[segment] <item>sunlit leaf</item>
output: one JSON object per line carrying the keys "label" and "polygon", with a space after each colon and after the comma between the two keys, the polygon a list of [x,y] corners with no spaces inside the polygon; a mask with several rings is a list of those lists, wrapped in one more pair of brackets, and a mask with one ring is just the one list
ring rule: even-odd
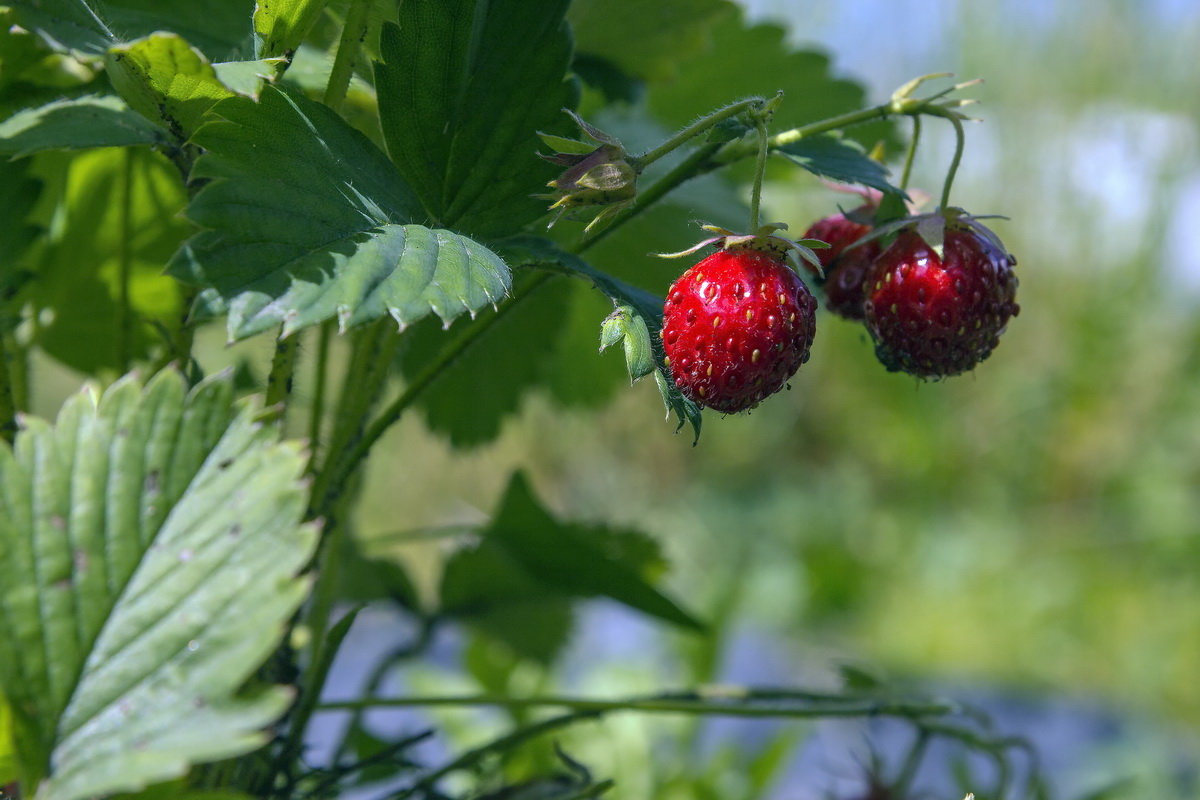
{"label": "sunlit leaf", "polygon": [[546,203],[529,196],[543,190],[557,170],[535,155],[541,144],[536,131],[564,132],[569,123],[561,109],[575,107],[577,89],[566,79],[572,44],[563,18],[567,0],[494,0],[485,4],[470,0],[407,0],[400,7],[399,25],[385,25],[381,41],[382,61],[376,68],[381,123],[390,155],[415,192],[429,219],[435,224],[483,236],[503,235],[545,214]]}
{"label": "sunlit leaf", "polygon": [[0,664],[0,684],[12,704],[22,765],[44,779],[36,798],[74,800],[133,789],[182,775],[191,764],[245,753],[266,741],[263,729],[286,708],[290,692],[269,685],[241,692],[245,681],[275,647],[286,621],[307,593],[307,582],[294,577],[315,548],[316,531],[300,523],[308,503],[302,476],[307,458],[295,443],[279,443],[277,429],[259,423],[254,406],[234,403],[229,378],[206,381],[189,392],[179,374],[165,371],[144,386],[125,378],[101,395],[89,388],[67,400],[55,424],[28,418],[12,449],[0,445],[0,567],[8,577],[0,594],[0,633],[11,648]]}
{"label": "sunlit leaf", "polygon": [[257,0],[253,17],[256,57],[263,58],[284,56],[294,52],[326,5],[329,0]]}
{"label": "sunlit leaf", "polygon": [[[156,33],[148,37],[112,47],[106,55],[107,71],[115,89],[131,107],[153,122],[167,129],[179,140],[186,140],[200,125],[203,115],[217,102],[236,93],[221,80],[215,67],[202,53],[177,34]],[[224,65],[224,74],[251,95],[257,94],[257,70],[268,76],[261,62],[248,62],[242,67]]]}
{"label": "sunlit leaf", "polygon": [[[123,368],[125,360],[145,356],[161,338],[157,326],[174,329],[181,315],[179,289],[175,281],[162,274],[163,263],[193,229],[178,216],[187,198],[177,170],[165,157],[143,149],[101,149],[74,155],[46,153],[36,159],[35,170],[59,199],[47,224],[48,232],[31,251],[29,263],[34,275],[29,284],[30,297],[43,318],[37,330],[37,343],[54,358],[83,372]],[[122,271],[128,274],[129,319],[124,319],[121,313]]]}
{"label": "sunlit leaf", "polygon": [[445,322],[501,300],[511,281],[506,264],[486,247],[455,233],[412,223],[422,215],[411,191],[382,153],[330,109],[303,96],[267,86],[258,103],[237,96],[220,102],[192,140],[207,150],[193,171],[193,177],[213,179],[189,204],[186,216],[208,230],[191,239],[172,259],[168,270],[179,278],[206,287],[201,308],[205,314],[228,313],[229,338],[240,339],[283,324],[285,334],[334,318],[343,329],[389,315],[403,327],[433,312]]}
{"label": "sunlit leaf", "polygon": [[832,135],[822,135],[802,138],[795,142],[780,147],[775,150],[795,163],[818,176],[841,182],[872,187],[891,194],[904,194],[888,181],[888,170],[881,164],[868,156],[862,147],[856,142]]}
{"label": "sunlit leaf", "polygon": [[79,149],[100,147],[161,144],[168,141],[164,131],[133,110],[122,99],[112,96],[93,95],[59,100],[18,112],[0,123],[0,153],[18,158],[40,151],[56,149]]}

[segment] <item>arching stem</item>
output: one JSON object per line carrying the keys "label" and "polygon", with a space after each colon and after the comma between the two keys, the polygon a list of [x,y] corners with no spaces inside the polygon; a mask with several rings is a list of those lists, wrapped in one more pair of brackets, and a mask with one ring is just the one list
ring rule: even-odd
{"label": "arching stem", "polygon": [[906,191],[908,187],[922,128],[921,119],[919,115],[912,116],[913,128],[912,134],[904,163],[900,186],[901,189]]}
{"label": "arching stem", "polygon": [[945,210],[948,206],[951,188],[960,164],[965,144],[965,133],[960,119],[952,114],[947,114],[946,118],[950,120],[955,129],[956,139],[955,152],[944,185],[939,208]]}
{"label": "arching stem", "polygon": [[760,226],[760,212],[762,185],[766,167],[768,152],[768,138],[766,124],[761,118],[755,121],[758,133],[758,150],[756,158],[755,175],[752,189],[750,209],[750,232],[756,232]]}

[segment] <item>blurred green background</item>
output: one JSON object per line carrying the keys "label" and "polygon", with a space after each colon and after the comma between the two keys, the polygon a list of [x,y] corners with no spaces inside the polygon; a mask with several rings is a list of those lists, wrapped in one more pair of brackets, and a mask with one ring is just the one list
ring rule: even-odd
{"label": "blurred green background", "polygon": [[[629,523],[661,536],[673,565],[670,586],[705,613],[731,604],[722,648],[748,647],[733,632],[750,629],[785,653],[797,678],[844,658],[877,666],[884,673],[1093,701],[1147,725],[1105,749],[1086,750],[1074,763],[1076,788],[1101,785],[1106,777],[1129,772],[1139,780],[1123,797],[1182,797],[1165,743],[1200,721],[1200,193],[1200,5],[1187,2],[845,2],[834,4],[761,0],[750,4],[751,15],[786,25],[793,43],[832,49],[834,72],[866,82],[873,103],[912,76],[946,70],[987,81],[973,90],[982,124],[972,125],[954,201],[975,212],[1007,215],[994,225],[1019,260],[1021,311],[994,356],[973,374],[923,385],[878,367],[862,329],[830,316],[821,317],[812,359],[783,394],[746,417],[708,417],[699,448],[668,431],[652,386],[637,385],[600,412],[562,411],[540,394],[529,397],[497,443],[462,456],[409,420],[389,438],[391,461],[375,460],[360,525],[365,536],[393,531],[401,517],[418,526],[482,520],[513,467],[526,467],[551,505],[571,515]],[[782,173],[767,189],[767,215],[799,230],[845,201],[798,172]],[[647,665],[593,670],[594,686],[623,692],[681,681],[680,667]],[[936,194],[950,154],[951,133],[930,122],[913,182]],[[628,787],[648,766],[632,746],[613,759]],[[616,741],[662,722],[625,721]],[[577,358],[620,360],[587,348]]]}
{"label": "blurred green background", "polygon": [[[1067,700],[1124,721],[1119,735],[1096,743],[1067,742],[1065,787],[1084,790],[1125,774],[1136,780],[1121,796],[1183,800],[1200,794],[1175,755],[1194,752],[1200,713],[1200,173],[1200,5],[1192,0],[1003,0],[882,0],[830,3],[746,0],[749,18],[782,26],[794,47],[828,50],[835,74],[864,83],[873,103],[916,75],[948,70],[987,81],[973,90],[982,124],[972,125],[953,201],[971,211],[1007,215],[994,226],[1019,259],[1021,311],[991,358],[972,374],[930,385],[882,370],[861,327],[822,315],[811,361],[782,393],[748,416],[708,417],[699,447],[665,423],[653,385],[595,389],[595,408],[562,407],[559,399],[590,393],[570,372],[621,374],[620,355],[594,350],[604,303],[571,299],[592,314],[563,334],[571,346],[549,391],[527,393],[495,443],[457,451],[413,414],[396,426],[371,462],[356,528],[369,550],[403,555],[419,585],[432,585],[445,542],[395,546],[396,533],[486,521],[513,469],[527,469],[539,494],[562,516],[610,521],[655,533],[672,564],[666,583],[691,608],[716,621],[711,639],[688,637],[632,619],[587,615],[562,671],[550,675],[531,667],[515,679],[527,690],[565,684],[596,694],[627,694],[721,678],[820,683],[842,662],[865,664],[887,676],[956,691],[994,691],[1047,706]],[[624,797],[753,797],[751,755],[798,744],[796,727],[764,726],[771,739],[711,755],[693,723],[622,717],[570,740],[573,754],[620,781]],[[697,217],[738,224],[724,198],[746,200],[745,185],[707,181],[680,191],[675,203],[588,256],[598,265],[664,291],[669,270],[643,254],[680,248],[696,235],[684,222]],[[766,215],[800,230],[847,200],[798,170],[779,167],[765,191]],[[929,122],[913,182],[936,195],[951,153],[950,131]],[[206,367],[244,360],[263,376],[271,343],[260,340],[225,349],[215,328],[204,333]],[[39,413],[50,417],[79,377],[46,364],[34,389]],[[609,109],[600,117],[634,144],[657,135],[644,118]],[[503,724],[495,716],[455,713],[442,717],[472,743]],[[453,670],[425,666],[407,676],[412,688],[472,685]],[[718,74],[746,67],[701,37],[695,56]],[[772,797],[813,798],[784,782]],[[662,132],[682,122],[654,105]]]}

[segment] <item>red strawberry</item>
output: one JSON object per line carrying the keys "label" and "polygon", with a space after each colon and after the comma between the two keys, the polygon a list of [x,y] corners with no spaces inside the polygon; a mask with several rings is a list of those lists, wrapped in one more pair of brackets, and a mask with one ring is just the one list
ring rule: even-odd
{"label": "red strawberry", "polygon": [[970,369],[988,357],[997,344],[1010,317],[1020,310],[1014,299],[1018,282],[1012,268],[1015,263],[991,232],[974,221],[946,224],[942,256],[912,228],[904,229],[897,238],[877,259],[867,282],[866,324],[876,344],[877,357],[891,371],[903,371],[924,378],[937,378],[955,375]]}
{"label": "red strawberry", "polygon": [[801,279],[779,253],[745,246],[719,250],[686,271],[671,287],[666,300],[662,335],[664,348],[674,380],[684,394],[699,404],[727,414],[752,408],[769,395],[777,392],[808,358],[815,331],[815,300]]}
{"label": "red strawberry", "polygon": [[868,203],[844,215],[840,213],[823,218],[812,225],[804,235],[805,239],[817,239],[827,242],[831,247],[814,251],[825,270],[825,279],[818,279],[826,298],[825,307],[842,317],[856,321],[863,320],[863,280],[881,249],[877,239],[847,250],[848,246],[873,230],[867,223],[876,206]]}

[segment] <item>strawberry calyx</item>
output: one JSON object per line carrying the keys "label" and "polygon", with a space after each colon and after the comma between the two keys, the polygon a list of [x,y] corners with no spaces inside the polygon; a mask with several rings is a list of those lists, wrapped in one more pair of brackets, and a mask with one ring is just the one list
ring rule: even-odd
{"label": "strawberry calyx", "polygon": [[820,275],[824,276],[824,269],[814,249],[828,248],[830,244],[818,239],[807,239],[793,240],[777,233],[788,229],[786,223],[776,223],[764,224],[753,233],[739,233],[716,225],[700,224],[701,229],[718,235],[707,238],[680,252],[656,254],[663,258],[679,258],[693,254],[707,247],[713,246],[723,250],[746,250],[762,252],[775,256],[799,274],[803,274],[801,260],[808,263]]}
{"label": "strawberry calyx", "polygon": [[555,192],[535,197],[554,201],[549,208],[556,213],[547,227],[552,227],[565,213],[582,208],[603,207],[584,230],[589,230],[599,222],[629,204],[636,196],[636,185],[640,167],[618,139],[595,127],[570,110],[565,110],[582,131],[584,139],[576,139],[538,132],[538,136],[554,152],[547,154],[538,152],[541,158],[565,169],[559,176],[547,184]]}
{"label": "strawberry calyx", "polygon": [[945,234],[949,230],[969,230],[981,236],[1008,257],[1008,251],[1001,239],[980,220],[987,219],[1009,219],[1001,215],[973,215],[958,207],[951,207],[924,214],[910,215],[879,224],[871,231],[847,246],[847,250],[878,240],[885,249],[903,232],[913,231],[941,258],[944,253]]}

